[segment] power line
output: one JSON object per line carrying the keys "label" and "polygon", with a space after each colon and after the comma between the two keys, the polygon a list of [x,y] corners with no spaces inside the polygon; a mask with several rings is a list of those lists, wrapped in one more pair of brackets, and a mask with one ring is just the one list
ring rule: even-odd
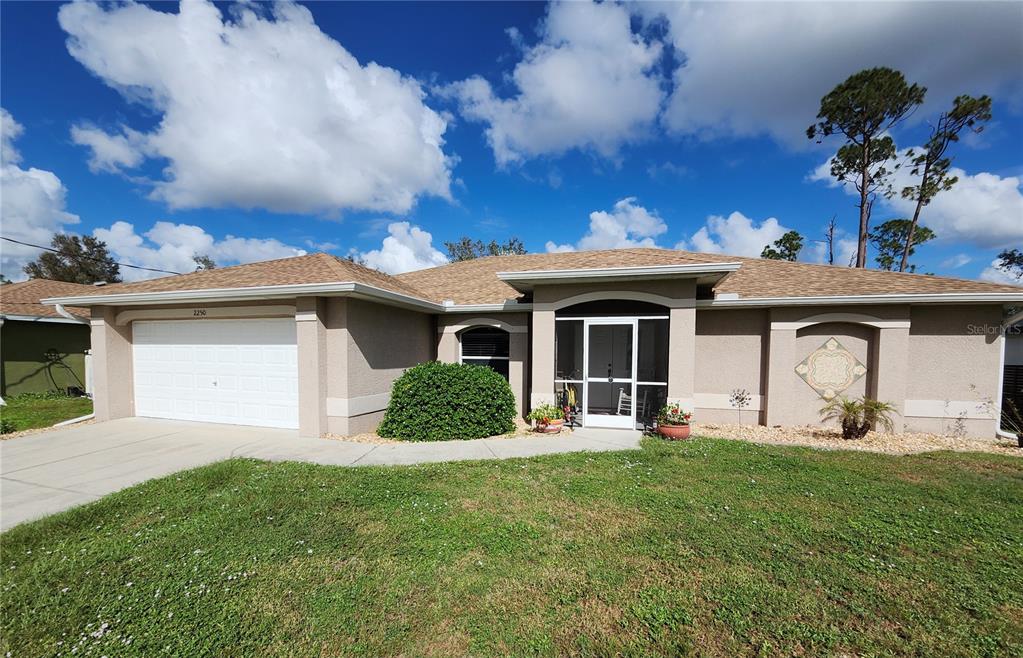
{"label": "power line", "polygon": [[[0,239],[21,245],[40,249],[67,256],[64,252],[53,248],[24,242],[0,235]],[[175,274],[182,274],[179,272],[140,266],[114,261],[117,266],[160,273]],[[100,262],[107,262],[102,259],[82,254],[75,257]]]}

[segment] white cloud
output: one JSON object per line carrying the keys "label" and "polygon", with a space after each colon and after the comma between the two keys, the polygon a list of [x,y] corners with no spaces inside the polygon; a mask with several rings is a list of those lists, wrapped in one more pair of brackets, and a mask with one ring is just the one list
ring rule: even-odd
{"label": "white cloud", "polygon": [[397,274],[447,264],[448,258],[432,246],[432,234],[406,221],[390,223],[387,228],[389,236],[384,239],[381,248],[359,254],[359,258],[368,266],[389,274]]}
{"label": "white cloud", "polygon": [[612,2],[553,2],[541,27],[541,42],[527,49],[509,77],[517,92],[510,98],[498,98],[488,81],[476,76],[450,86],[446,91],[459,99],[463,116],[487,124],[486,134],[498,164],[503,166],[543,154],[559,154],[574,148],[592,150],[605,157],[614,157],[623,144],[643,139],[649,132],[665,96],[655,66],[663,51],[660,42],[647,42],[632,30],[629,9]]}
{"label": "white cloud", "polygon": [[126,126],[108,134],[91,126],[77,126],[72,139],[93,149],[91,167],[100,170],[132,169],[150,157],[166,165],[163,179],[154,181],[153,196],[176,208],[234,206],[286,212],[327,212],[350,208],[405,213],[421,195],[449,196],[451,162],[442,151],[446,119],[424,104],[424,92],[418,81],[377,63],[360,64],[347,50],[317,27],[309,10],[293,3],[233,6],[228,19],[209,1],[182,2],[179,14],[165,13],[137,3],[104,8],[89,2],[68,4],[59,9],[59,24],[69,35],[68,50],[79,62],[128,99],[159,113],[160,123],[150,132],[137,132]]}
{"label": "white cloud", "polygon": [[21,154],[14,145],[14,141],[18,139],[24,132],[24,127],[16,121],[10,113],[5,108],[0,108],[0,163],[5,164],[18,164],[21,160]]}
{"label": "white cloud", "polygon": [[759,257],[764,247],[778,239],[790,229],[784,226],[775,218],[767,218],[758,224],[736,210],[727,217],[716,215],[708,217],[705,226],[700,228],[692,237],[677,244],[675,249],[687,249],[703,252],[752,257]]}
{"label": "white cloud", "polygon": [[926,112],[916,114],[921,118],[934,109],[949,106],[956,94],[987,94],[1019,103],[1021,93],[1019,62],[1023,60],[1023,42],[1019,33],[1023,10],[1019,3],[948,2],[937,4],[922,2],[819,2],[759,3],[719,2],[640,4],[634,9],[650,19],[663,13],[669,19],[669,35],[683,64],[674,71],[674,88],[662,121],[673,132],[703,137],[769,135],[788,145],[808,144],[804,131],[817,114],[821,97],[853,73],[873,66],[886,66],[901,70],[909,80],[928,87]]}
{"label": "white cloud", "polygon": [[[960,179],[950,190],[941,192],[921,211],[920,223],[932,229],[940,241],[968,242],[983,248],[998,248],[1008,244],[1023,243],[1023,181],[1018,177],[1004,177],[984,172],[970,174],[957,167],[951,167],[950,174]],[[891,178],[896,195],[891,199],[877,199],[878,206],[902,217],[911,217],[915,207],[915,201],[902,198],[900,192],[903,188],[918,183],[918,178],[911,175],[911,167],[903,165]],[[809,180],[825,182],[832,187],[840,186],[830,175],[828,162],[824,162],[809,174]],[[841,185],[848,194],[855,194],[852,182]],[[876,206],[871,219],[881,219]]]}
{"label": "white cloud", "polygon": [[995,258],[991,264],[982,271],[979,277],[982,280],[996,283],[1014,285],[1018,286],[1023,285],[1023,280],[1017,278],[998,268],[999,260]]}
{"label": "white cloud", "polygon": [[956,269],[965,266],[974,260],[968,254],[960,253],[944,260],[941,264],[943,268],[952,269]]}
{"label": "white cloud", "polygon": [[98,128],[87,126],[72,126],[71,136],[73,143],[91,148],[89,167],[94,172],[119,172],[125,168],[132,168],[140,166],[145,158],[142,150],[146,148],[144,135],[126,127],[121,128],[122,134],[109,134]]}
{"label": "white cloud", "polygon": [[[192,258],[197,255],[206,255],[212,258],[219,267],[303,255],[305,251],[285,244],[275,239],[242,238],[229,235],[221,240],[217,240],[199,226],[162,221],[156,222],[150,230],[140,235],[136,233],[134,225],[125,221],[117,221],[108,228],[96,228],[92,235],[106,243],[116,260],[141,266],[183,273],[193,271],[197,268]],[[164,276],[163,274],[128,268],[121,268],[121,275],[127,281]]]}
{"label": "white cloud", "polygon": [[341,246],[339,244],[331,241],[318,242],[311,239],[306,239],[304,243],[311,249],[318,251],[332,251],[337,249]]}
{"label": "white cloud", "polygon": [[[24,242],[48,246],[54,233],[65,231],[67,226],[77,224],[79,217],[66,211],[66,189],[59,178],[52,172],[31,167],[26,169],[19,166],[22,157],[13,143],[25,130],[5,109],[0,108],[0,198],[0,211],[4,236]],[[0,247],[0,271],[12,281],[25,278],[22,268],[39,254],[41,250],[4,241]]]}
{"label": "white cloud", "polygon": [[574,246],[569,244],[557,244],[552,241],[546,243],[546,252],[562,252],[578,250],[582,251],[631,247],[656,247],[655,238],[667,231],[668,227],[655,211],[650,211],[636,203],[636,197],[629,197],[616,202],[611,212],[601,211],[591,212],[589,230]]}

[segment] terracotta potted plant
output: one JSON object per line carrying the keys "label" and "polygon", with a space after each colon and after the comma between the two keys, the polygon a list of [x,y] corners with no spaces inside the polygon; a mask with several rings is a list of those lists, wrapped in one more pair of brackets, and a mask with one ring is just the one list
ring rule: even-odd
{"label": "terracotta potted plant", "polygon": [[660,410],[657,417],[657,427],[658,431],[663,437],[673,440],[681,440],[689,438],[691,430],[690,424],[693,412],[683,411],[679,404],[666,404]]}
{"label": "terracotta potted plant", "polygon": [[535,430],[539,432],[552,433],[560,432],[564,425],[564,413],[561,408],[553,405],[545,404],[535,408],[529,413],[528,418],[533,421]]}

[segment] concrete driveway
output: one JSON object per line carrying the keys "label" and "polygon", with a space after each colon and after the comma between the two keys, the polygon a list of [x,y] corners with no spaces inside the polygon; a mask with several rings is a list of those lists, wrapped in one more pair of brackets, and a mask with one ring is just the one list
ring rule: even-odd
{"label": "concrete driveway", "polygon": [[379,445],[297,437],[296,431],[139,418],[127,418],[109,422],[75,426],[0,442],[0,530],[73,507],[147,480],[229,458],[245,457],[277,461],[299,461],[336,466],[389,465],[520,457],[579,451],[629,450],[639,446],[639,431],[580,429],[568,435],[531,438],[501,438],[431,443],[385,444]]}

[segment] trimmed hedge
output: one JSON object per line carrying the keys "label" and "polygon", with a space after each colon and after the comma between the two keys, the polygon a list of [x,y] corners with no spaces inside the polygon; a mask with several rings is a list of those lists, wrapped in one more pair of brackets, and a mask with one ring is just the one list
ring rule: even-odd
{"label": "trimmed hedge", "polygon": [[422,363],[406,371],[393,383],[390,401],[383,420],[378,429],[379,436],[412,441],[429,441],[483,438],[514,431],[515,400],[508,383],[500,374],[484,366],[434,362]]}

